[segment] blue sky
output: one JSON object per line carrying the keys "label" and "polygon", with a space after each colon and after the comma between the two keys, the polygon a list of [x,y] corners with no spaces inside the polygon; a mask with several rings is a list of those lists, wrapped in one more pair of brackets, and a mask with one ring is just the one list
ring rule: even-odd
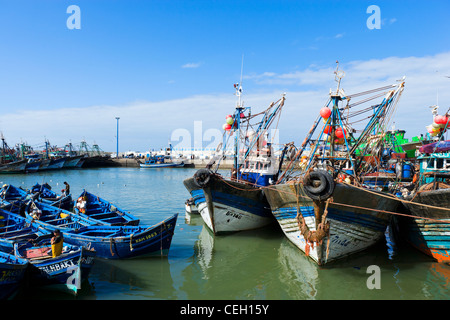
{"label": "blue sky", "polygon": [[[209,128],[221,128],[225,115],[233,111],[235,104],[233,83],[239,81],[242,55],[244,59],[244,97],[260,111],[283,93],[287,94],[286,108],[280,127],[280,140],[301,142],[316,114],[327,98],[329,88],[335,86],[333,72],[337,59],[347,75],[342,85],[349,91],[354,91],[345,84],[356,86],[355,78],[370,87],[406,75],[405,101],[400,100],[397,124],[407,131],[407,136],[424,133],[430,105],[435,104],[438,96],[442,111],[446,111],[450,104],[449,85],[450,65],[449,61],[450,43],[449,1],[299,1],[268,0],[236,1],[170,0],[128,1],[120,0],[28,1],[0,1],[0,113],[0,129],[10,145],[24,140],[32,145],[42,144],[45,137],[53,144],[63,145],[69,141],[76,144],[84,138],[89,144],[98,143],[103,150],[116,151],[116,116],[120,116],[120,151],[165,147],[176,129],[184,129],[193,134],[194,121],[203,121],[203,132]],[[368,30],[366,22],[371,15],[365,12],[370,5],[378,5],[381,13],[381,29]],[[66,22],[70,15],[66,11],[69,5],[79,5],[81,29],[68,30]]]}

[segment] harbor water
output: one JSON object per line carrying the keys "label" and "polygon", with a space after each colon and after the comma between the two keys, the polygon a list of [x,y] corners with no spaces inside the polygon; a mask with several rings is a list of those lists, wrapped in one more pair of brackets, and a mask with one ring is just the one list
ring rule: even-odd
{"label": "harbor water", "polygon": [[322,267],[318,266],[294,247],[284,236],[281,230],[276,224],[262,229],[214,237],[204,225],[200,215],[188,215],[185,211],[185,200],[190,197],[183,184],[183,180],[193,175],[197,169],[185,168],[143,169],[142,168],[108,168],[52,171],[30,174],[2,175],[0,179],[2,184],[12,184],[18,187],[30,188],[36,183],[49,183],[55,191],[60,192],[65,180],[70,184],[72,196],[75,200],[84,189],[107,200],[139,217],[142,224],[155,224],[175,213],[179,214],[169,256],[164,258],[146,258],[120,261],[96,260],[89,276],[89,283],[84,283],[77,297],[44,289],[28,289],[20,292],[14,299],[142,300],[348,300],[352,299],[365,300],[379,299],[388,300],[445,300],[449,298],[450,266],[439,263],[401,242],[395,242],[386,233],[386,240],[367,251]]}

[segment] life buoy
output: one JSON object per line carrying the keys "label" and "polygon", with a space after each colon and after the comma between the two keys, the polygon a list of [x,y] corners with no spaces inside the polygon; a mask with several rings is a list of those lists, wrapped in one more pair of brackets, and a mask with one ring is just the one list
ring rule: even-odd
{"label": "life buoy", "polygon": [[210,180],[210,178],[213,173],[211,170],[207,169],[200,169],[194,174],[193,178],[194,184],[195,184],[199,187],[202,188],[206,187]]}
{"label": "life buoy", "polygon": [[323,170],[317,170],[310,173],[303,181],[304,191],[311,199],[316,200],[325,200],[329,198],[334,192],[335,184],[333,178],[327,171]]}
{"label": "life buoy", "polygon": [[413,177],[412,183],[416,183],[418,179],[418,174],[416,173]]}

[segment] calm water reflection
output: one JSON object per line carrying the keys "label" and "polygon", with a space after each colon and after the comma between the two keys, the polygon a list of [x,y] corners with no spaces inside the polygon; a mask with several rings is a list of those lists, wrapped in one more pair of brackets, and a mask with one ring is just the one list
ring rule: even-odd
{"label": "calm water reflection", "polygon": [[[63,181],[69,182],[73,196],[77,197],[84,189],[113,202],[118,206],[135,214],[146,224],[157,223],[175,212],[179,213],[176,230],[168,258],[151,258],[123,261],[97,260],[91,272],[88,283],[76,298],[42,289],[23,292],[16,299],[120,299],[206,300],[213,299],[239,300],[372,299],[449,299],[450,266],[436,263],[435,261],[404,244],[382,243],[366,252],[320,268],[301,253],[286,239],[277,225],[257,230],[216,237],[212,235],[204,225],[199,215],[185,215],[184,202],[189,196],[182,183],[183,179],[192,176],[196,169],[166,169],[108,168],[59,171],[26,175],[0,175],[0,182],[30,188],[33,184],[47,182],[57,191],[63,188]],[[366,283],[369,276],[366,269],[372,265],[380,266],[381,275],[381,289],[368,289]]]}

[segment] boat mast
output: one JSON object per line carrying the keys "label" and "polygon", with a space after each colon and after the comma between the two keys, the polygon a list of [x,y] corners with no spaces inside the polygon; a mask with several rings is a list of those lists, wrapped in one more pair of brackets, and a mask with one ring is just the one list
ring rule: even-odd
{"label": "boat mast", "polygon": [[[234,85],[234,86],[236,90],[236,95],[238,96],[238,100],[236,108],[234,123],[236,124],[236,128],[235,145],[234,169],[238,172],[239,168],[239,150],[240,128],[240,114],[242,113],[243,109],[243,108],[241,100],[242,90],[242,82],[240,83]],[[239,175],[237,173],[236,178],[237,180],[239,179]]]}
{"label": "boat mast", "polygon": [[239,180],[239,150],[240,128],[240,119],[241,114],[243,111],[243,104],[241,100],[242,92],[243,65],[244,57],[245,56],[242,56],[240,81],[239,83],[234,85],[238,99],[236,109],[234,123],[236,123],[235,149],[234,168],[236,171],[236,180]]}

